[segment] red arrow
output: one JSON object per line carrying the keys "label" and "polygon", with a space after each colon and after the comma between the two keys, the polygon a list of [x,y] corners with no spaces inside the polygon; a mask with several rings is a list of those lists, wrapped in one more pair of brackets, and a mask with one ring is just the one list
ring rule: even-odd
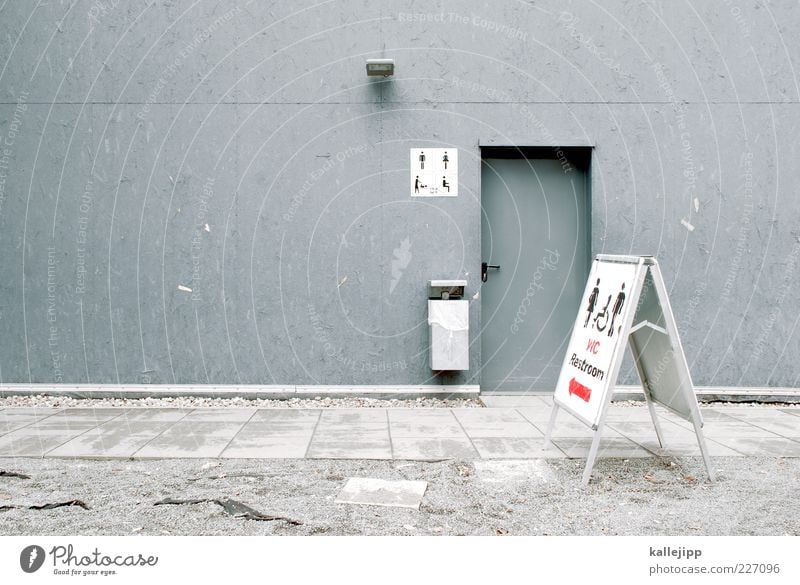
{"label": "red arrow", "polygon": [[575,395],[586,402],[588,402],[590,398],[591,394],[591,389],[581,384],[574,379],[576,378],[572,378],[569,383],[569,395]]}

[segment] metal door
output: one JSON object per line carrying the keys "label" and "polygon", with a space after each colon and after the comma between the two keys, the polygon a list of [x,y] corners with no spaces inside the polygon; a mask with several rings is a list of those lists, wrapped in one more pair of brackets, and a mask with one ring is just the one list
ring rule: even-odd
{"label": "metal door", "polygon": [[553,392],[590,266],[590,238],[589,149],[571,149],[568,157],[563,149],[523,153],[517,149],[483,151],[481,192],[482,212],[482,272],[486,279],[481,288],[482,327],[481,336],[482,350],[481,391],[489,393]]}

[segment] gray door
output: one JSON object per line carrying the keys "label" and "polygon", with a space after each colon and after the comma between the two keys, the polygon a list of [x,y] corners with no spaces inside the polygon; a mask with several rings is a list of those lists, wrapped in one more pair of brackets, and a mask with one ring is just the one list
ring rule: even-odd
{"label": "gray door", "polygon": [[[496,150],[483,152],[481,194],[482,210],[482,260],[489,265],[499,265],[500,269],[488,268],[486,281],[481,286],[482,330],[481,334],[482,352],[481,392],[513,393],[553,392],[590,266],[590,210],[587,149],[573,150],[567,159],[524,157],[517,149],[512,151]],[[548,148],[545,154],[555,152]]]}

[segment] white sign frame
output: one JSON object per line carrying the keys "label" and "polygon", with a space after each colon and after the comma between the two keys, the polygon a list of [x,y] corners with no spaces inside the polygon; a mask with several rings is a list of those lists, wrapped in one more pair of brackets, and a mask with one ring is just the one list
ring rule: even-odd
{"label": "white sign frame", "polygon": [[458,197],[458,148],[410,148],[410,196],[415,197]]}
{"label": "white sign frame", "polygon": [[710,480],[716,480],[702,431],[703,421],[663,279],[656,258],[649,256],[632,256],[598,255],[593,263],[590,279],[594,277],[600,266],[618,264],[635,265],[635,277],[627,301],[635,310],[629,310],[614,348],[610,364],[610,375],[601,388],[597,406],[599,410],[595,418],[588,417],[575,402],[564,398],[563,384],[575,368],[569,365],[575,341],[580,340],[581,333],[578,329],[593,282],[589,279],[570,342],[554,398],[554,402],[544,441],[545,448],[549,445],[559,409],[564,409],[593,430],[594,434],[582,480],[583,486],[588,484],[599,447],[607,411],[610,405],[626,345],[630,347],[642,385],[646,401],[660,448],[664,447],[663,436],[654,405],[659,404],[678,416],[692,423]]}

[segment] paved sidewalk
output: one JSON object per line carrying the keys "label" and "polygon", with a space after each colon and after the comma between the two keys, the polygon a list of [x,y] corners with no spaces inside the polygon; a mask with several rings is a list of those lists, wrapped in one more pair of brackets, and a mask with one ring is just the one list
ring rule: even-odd
{"label": "paved sidewalk", "polygon": [[[560,412],[552,444],[544,450],[542,443],[552,403],[548,397],[499,397],[485,399],[490,408],[442,409],[427,408],[411,409],[259,409],[255,408],[195,409],[145,408],[50,409],[0,408],[0,457],[103,458],[245,458],[380,459],[421,460],[464,459],[585,458],[593,435],[589,429],[565,412]],[[755,456],[800,457],[800,408],[720,406],[701,408],[706,423],[704,430],[711,456]],[[700,456],[690,424],[659,408],[666,447],[660,450],[646,406],[611,406],[598,456],[630,458],[658,455]]]}

